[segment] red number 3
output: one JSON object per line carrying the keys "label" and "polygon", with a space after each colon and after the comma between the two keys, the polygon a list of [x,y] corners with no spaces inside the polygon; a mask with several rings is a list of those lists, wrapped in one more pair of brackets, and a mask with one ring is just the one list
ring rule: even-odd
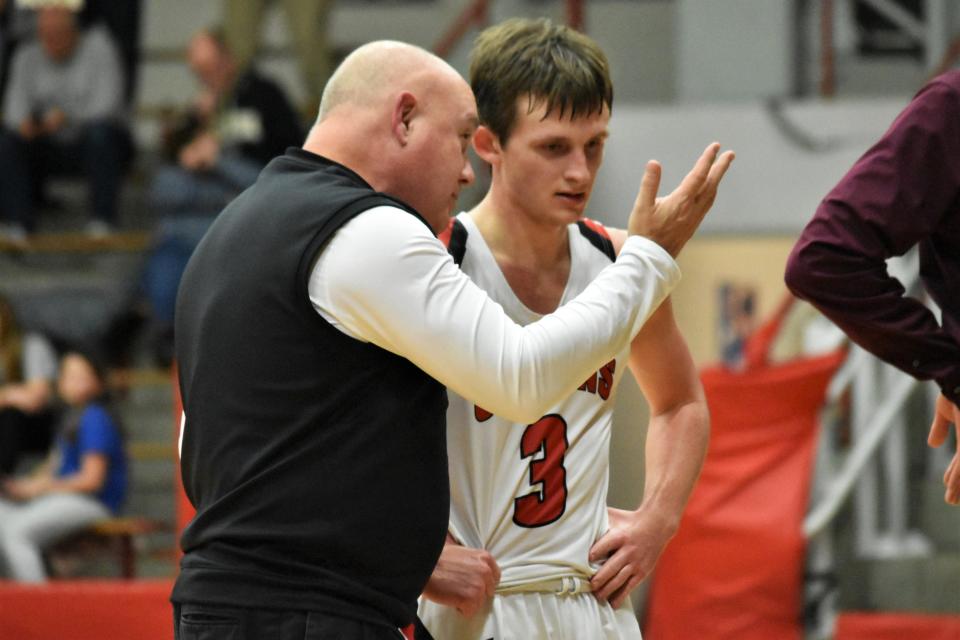
{"label": "red number 3", "polygon": [[542,451],[542,456],[532,459],[529,465],[530,485],[542,484],[540,489],[515,499],[515,506],[513,520],[519,526],[530,528],[540,527],[554,522],[564,513],[567,500],[566,471],[563,465],[565,453],[568,447],[566,422],[560,415],[550,414],[527,426],[521,440],[521,457],[525,459],[534,456]]}

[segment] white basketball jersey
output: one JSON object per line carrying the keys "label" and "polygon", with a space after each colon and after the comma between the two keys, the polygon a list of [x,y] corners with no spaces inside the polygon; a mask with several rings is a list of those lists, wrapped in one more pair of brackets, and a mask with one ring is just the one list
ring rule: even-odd
{"label": "white basketball jersey", "polygon": [[[447,428],[451,494],[450,532],[465,545],[490,551],[502,570],[501,587],[564,576],[592,576],[598,567],[587,562],[590,548],[608,527],[606,510],[610,437],[615,390],[628,365],[629,346],[585,381],[583,385],[536,422],[528,425],[512,423],[487,412],[449,390]],[[519,324],[526,325],[542,317],[525,306],[513,292],[471,217],[463,212],[457,218],[462,228],[453,230],[449,249],[460,262],[462,270]],[[570,276],[560,304],[575,298],[613,258],[611,243],[597,223],[582,222],[568,226],[571,261]]]}

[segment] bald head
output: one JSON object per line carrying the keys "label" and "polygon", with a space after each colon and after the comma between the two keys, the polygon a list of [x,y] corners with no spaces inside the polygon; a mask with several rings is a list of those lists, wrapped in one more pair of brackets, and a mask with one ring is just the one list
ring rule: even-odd
{"label": "bald head", "polygon": [[399,89],[421,90],[425,87],[435,87],[438,82],[465,82],[458,72],[442,59],[419,47],[401,42],[384,40],[372,42],[359,47],[346,57],[328,81],[322,96],[318,118],[318,122],[323,120],[337,108],[348,107],[352,109],[377,106],[387,99]]}
{"label": "bald head", "polygon": [[304,144],[304,149],[349,167],[375,189],[399,198],[417,210],[436,232],[444,229],[461,187],[471,182],[474,176],[466,154],[472,134],[477,125],[476,104],[470,87],[460,74],[442,59],[418,47],[394,41],[378,41],[360,47],[347,57],[330,79],[324,92],[318,117]]}

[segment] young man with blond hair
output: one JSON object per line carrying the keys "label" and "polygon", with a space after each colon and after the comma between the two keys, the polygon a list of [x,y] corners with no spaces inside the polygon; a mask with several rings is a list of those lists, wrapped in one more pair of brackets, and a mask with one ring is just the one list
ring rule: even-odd
{"label": "young man with blond hair", "polygon": [[[632,341],[587,377],[581,386],[530,423],[520,423],[450,391],[447,415],[451,486],[451,513],[447,544],[421,600],[420,617],[437,640],[640,638],[640,632],[627,595],[648,575],[677,526],[705,455],[709,429],[708,411],[693,362],[666,299]],[[627,235],[583,217],[602,159],[613,95],[607,60],[597,44],[582,34],[544,20],[514,19],[485,30],[478,38],[471,59],[470,80],[477,99],[480,125],[473,137],[474,149],[492,170],[489,192],[475,208],[456,217],[445,234],[453,260],[519,324],[533,323],[577,295],[617,256]],[[646,448],[646,480],[643,500],[634,512],[606,507],[614,392],[628,364],[652,409]],[[733,157],[713,144],[700,159],[710,161],[709,173],[690,197],[708,208]],[[659,165],[650,162],[637,203],[654,202],[660,174]],[[696,169],[677,190],[689,187]]]}

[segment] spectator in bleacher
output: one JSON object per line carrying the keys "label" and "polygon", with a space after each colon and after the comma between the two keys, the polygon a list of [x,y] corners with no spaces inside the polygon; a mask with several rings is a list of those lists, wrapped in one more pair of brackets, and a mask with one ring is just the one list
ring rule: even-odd
{"label": "spectator in bleacher", "polygon": [[45,549],[68,536],[116,513],[122,505],[127,486],[127,465],[121,430],[105,405],[105,377],[93,357],[77,352],[69,352],[61,359],[58,392],[69,408],[48,461],[31,476],[4,481],[0,501],[0,556],[8,577],[25,582],[43,582],[46,578],[42,554]]}
{"label": "spectator in bleacher", "polygon": [[157,171],[149,191],[149,201],[160,222],[146,267],[144,287],[150,309],[154,345],[162,365],[170,358],[175,297],[181,274],[193,250],[213,219],[226,204],[254,181],[263,165],[290,146],[299,146],[304,139],[296,113],[280,87],[251,68],[241,72],[230,50],[216,29],[203,29],[192,38],[188,47],[188,61],[201,86],[201,91],[191,108],[165,127],[162,146],[168,162]]}
{"label": "spectator in bleacher", "polygon": [[[285,12],[288,28],[299,62],[303,85],[307,94],[306,113],[311,120],[316,112],[323,89],[332,70],[332,54],[327,31],[332,0],[283,0],[282,4]],[[249,67],[255,58],[261,43],[265,10],[272,0],[225,0],[224,9],[225,34],[226,42],[233,52],[241,69]]]}
{"label": "spectator in bleacher", "polygon": [[3,103],[3,128],[0,138],[0,211],[5,218],[5,232],[13,240],[23,240],[35,227],[35,205],[46,173],[82,174],[88,182],[92,217],[86,231],[93,236],[103,236],[111,231],[116,222],[117,199],[124,170],[133,150],[125,121],[124,84],[118,53],[108,34],[100,26],[82,32],[78,25],[76,12],[64,4],[51,2],[37,10],[37,40],[20,45],[13,57],[9,81]]}
{"label": "spectator in bleacher", "polygon": [[10,303],[0,295],[0,477],[11,475],[26,453],[44,454],[49,450],[55,420],[54,387],[57,370],[57,356],[52,344],[42,334],[22,331]]}
{"label": "spectator in bleacher", "polygon": [[263,76],[254,67],[241,68],[219,29],[210,28],[199,31],[190,41],[187,54],[189,66],[202,87],[194,103],[193,113],[198,122],[197,133],[180,152],[180,163],[188,168],[203,170],[214,166],[221,150],[225,152],[235,151],[241,156],[262,165],[274,157],[283,154],[288,146],[302,144],[303,136],[296,114],[283,90],[273,81]]}

